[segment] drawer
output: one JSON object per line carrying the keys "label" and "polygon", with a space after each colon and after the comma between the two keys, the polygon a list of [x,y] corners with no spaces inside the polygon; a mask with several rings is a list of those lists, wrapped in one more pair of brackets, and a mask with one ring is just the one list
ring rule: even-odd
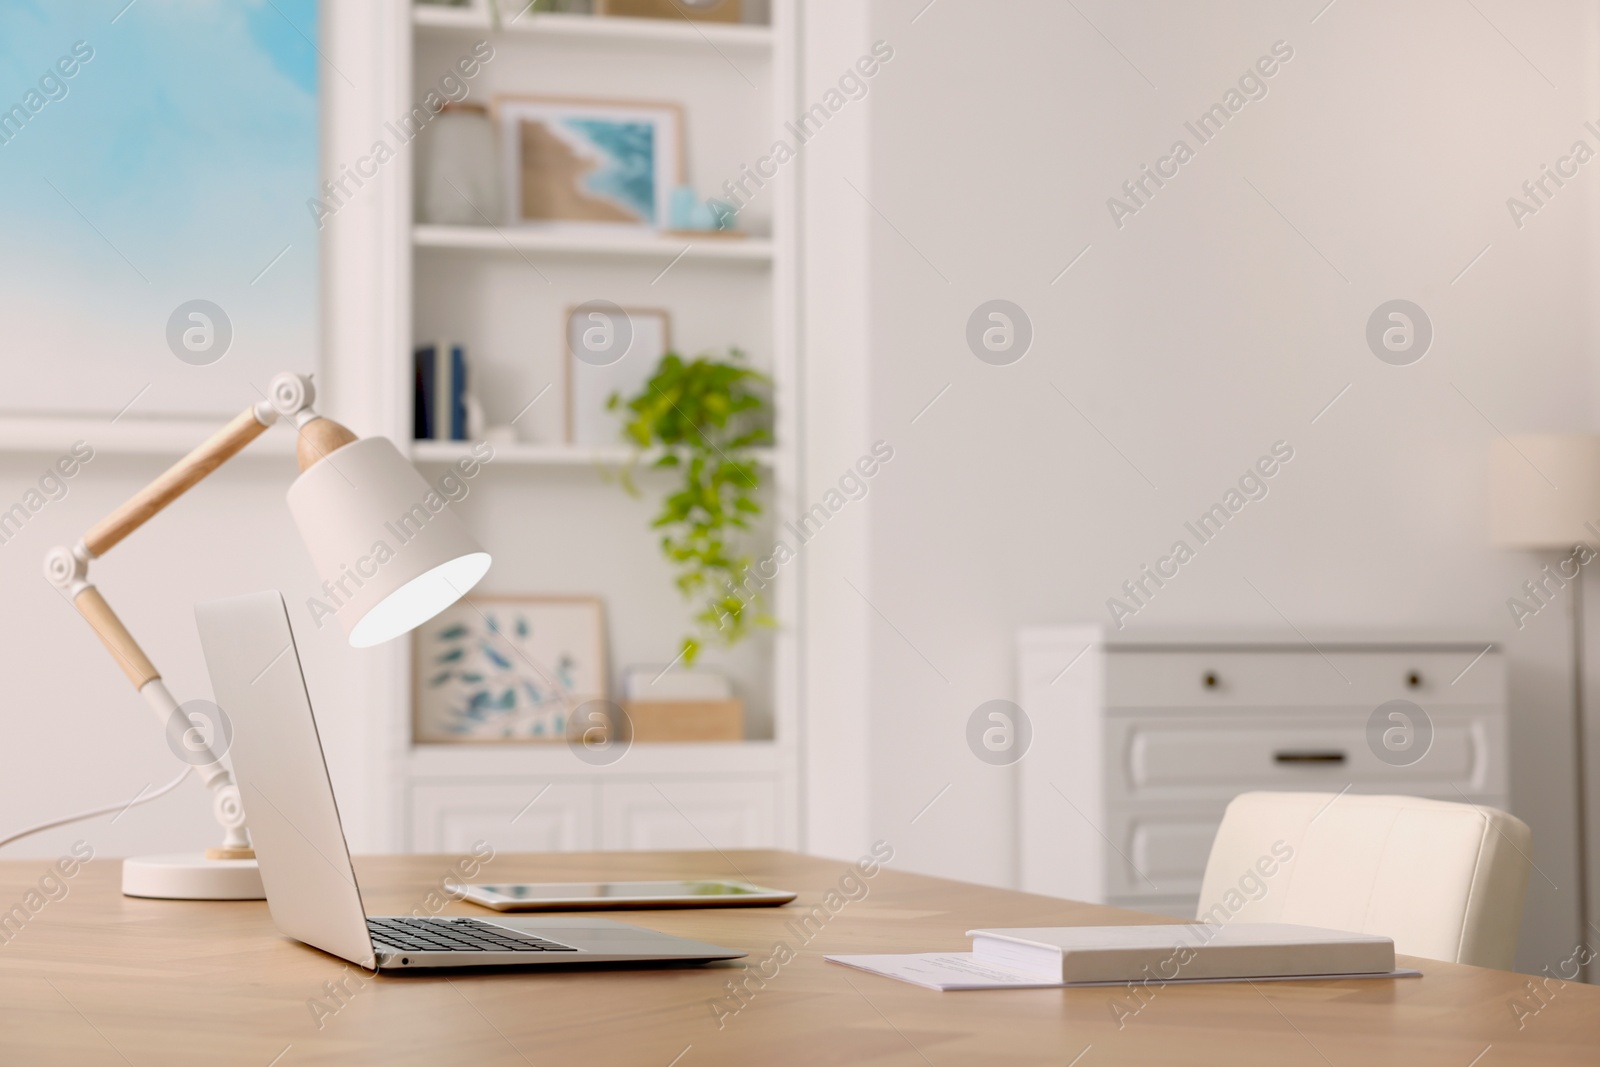
{"label": "drawer", "polygon": [[420,852],[465,853],[479,840],[486,841],[499,852],[548,852],[596,849],[598,840],[595,823],[596,787],[590,783],[530,779],[516,782],[416,782],[409,791],[410,850]]}
{"label": "drawer", "polygon": [[1387,700],[1405,697],[1425,706],[1434,703],[1502,705],[1505,699],[1505,669],[1502,655],[1492,650],[1475,661],[1483,646],[1459,650],[1377,651],[1297,651],[1220,649],[1216,651],[1109,649],[1105,657],[1105,701],[1108,708],[1196,707],[1205,708],[1271,706],[1290,707],[1357,705],[1373,707]]}
{"label": "drawer", "polygon": [[[778,785],[771,779],[718,778],[689,781],[647,782],[607,782],[600,785],[601,848],[611,850],[681,850],[778,848]],[[738,874],[723,866],[712,872],[724,876]]]}
{"label": "drawer", "polygon": [[1108,859],[1106,893],[1110,896],[1127,896],[1152,899],[1165,896],[1198,894],[1205,867],[1222,815],[1220,806],[1207,815],[1114,813],[1108,821],[1108,835],[1117,846]]}
{"label": "drawer", "polygon": [[1434,738],[1424,757],[1409,766],[1394,766],[1380,759],[1368,745],[1366,708],[1345,713],[1297,712],[1291,717],[1261,712],[1230,715],[1125,715],[1109,718],[1106,728],[1112,772],[1106,781],[1108,806],[1134,808],[1150,802],[1211,799],[1225,801],[1246,790],[1323,790],[1334,793],[1348,786],[1359,792],[1393,792],[1459,799],[1454,787],[1469,795],[1505,794],[1503,768],[1491,755],[1502,741],[1503,719],[1491,713],[1450,711],[1430,714]]}

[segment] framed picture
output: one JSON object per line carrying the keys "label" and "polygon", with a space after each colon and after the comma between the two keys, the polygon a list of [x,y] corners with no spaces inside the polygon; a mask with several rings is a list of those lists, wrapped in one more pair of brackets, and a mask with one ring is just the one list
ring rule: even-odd
{"label": "framed picture", "polygon": [[738,23],[742,16],[742,0],[596,0],[596,14],[611,16],[680,19]]}
{"label": "framed picture", "polygon": [[659,230],[668,224],[670,191],[683,181],[682,115],[679,105],[549,97],[500,96],[495,101],[509,219],[516,224],[575,231]]}
{"label": "framed picture", "polygon": [[463,599],[417,629],[413,637],[413,740],[418,744],[472,742],[563,742],[574,710],[587,701],[607,697],[603,607],[599,598],[526,596],[514,597],[473,596]]}
{"label": "framed picture", "polygon": [[615,445],[623,442],[622,427],[626,414],[606,410],[606,403],[613,393],[620,392],[625,401],[645,386],[671,345],[669,312],[663,309],[623,308],[598,301],[567,309],[564,344],[565,358],[567,443],[587,445]]}

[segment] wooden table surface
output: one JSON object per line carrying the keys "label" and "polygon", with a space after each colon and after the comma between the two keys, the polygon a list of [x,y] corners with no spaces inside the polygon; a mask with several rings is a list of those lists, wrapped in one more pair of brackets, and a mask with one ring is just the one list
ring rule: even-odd
{"label": "wooden table surface", "polygon": [[[862,1064],[889,1065],[1019,1064],[1374,1065],[1465,1067],[1600,1063],[1600,988],[1550,981],[1534,999],[1527,976],[1416,959],[1423,979],[1169,986],[1138,1000],[1125,989],[935,992],[823,962],[823,954],[967,950],[969,927],[1167,922],[1159,917],[902,873],[889,864],[857,887],[847,862],[772,851],[496,855],[478,880],[565,880],[736,876],[801,892],[788,908],[621,912],[612,917],[675,934],[743,949],[753,974],[743,1003],[729,998],[728,982],[747,977],[739,963],[675,968],[363,977],[358,969],[277,935],[263,902],[163,902],[121,897],[118,860],[92,860],[0,946],[0,1064],[293,1067],[306,1064],[551,1065]],[[406,914],[419,907],[458,856],[359,857],[356,863],[369,913]],[[0,910],[22,902],[49,868],[43,859],[0,862]],[[796,933],[797,910],[822,906],[826,921]],[[488,914],[466,903],[449,902],[439,913]]]}

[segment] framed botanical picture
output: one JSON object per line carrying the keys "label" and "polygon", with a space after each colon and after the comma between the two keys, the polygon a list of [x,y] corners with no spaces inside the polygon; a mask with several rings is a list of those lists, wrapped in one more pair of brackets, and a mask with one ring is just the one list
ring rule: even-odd
{"label": "framed botanical picture", "polygon": [[510,222],[553,229],[582,231],[659,230],[667,225],[671,190],[683,181],[682,109],[676,104],[527,96],[499,96],[494,100]]}
{"label": "framed botanical picture", "polygon": [[620,393],[625,401],[645,386],[671,345],[669,312],[663,309],[623,308],[600,300],[567,309],[564,335],[567,443],[589,445],[615,445],[621,443],[626,412],[607,411],[606,404],[612,393]]}
{"label": "framed botanical picture", "polygon": [[489,742],[547,742],[564,740],[573,711],[587,701],[607,697],[603,607],[598,597],[472,596],[459,601],[417,629],[413,637],[413,736],[415,743]]}

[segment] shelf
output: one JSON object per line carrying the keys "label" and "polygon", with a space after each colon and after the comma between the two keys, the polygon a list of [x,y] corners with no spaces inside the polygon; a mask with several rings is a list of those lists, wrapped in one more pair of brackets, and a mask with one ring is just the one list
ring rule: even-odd
{"label": "shelf", "polygon": [[[605,446],[517,443],[494,446],[494,458],[487,466],[517,465],[574,467],[589,466],[624,466],[634,458],[634,450],[625,445]],[[453,463],[472,454],[473,442],[413,441],[411,457],[417,463]],[[765,448],[752,450],[756,462],[764,466],[772,466],[775,450]],[[643,452],[641,469],[660,455],[660,449]]]}
{"label": "shelf", "polygon": [[[774,39],[770,26],[661,19],[647,19],[551,13],[530,13],[502,20],[501,33],[516,37],[580,40],[654,46],[736,48],[746,50],[770,50]],[[489,34],[492,29],[487,11],[438,6],[418,5],[413,8],[413,24],[419,32],[446,34]]]}
{"label": "shelf", "polygon": [[771,739],[724,742],[642,743],[634,745],[614,763],[596,767],[581,760],[563,743],[477,743],[412,745],[408,763],[413,779],[463,778],[478,782],[491,777],[518,777],[566,775],[577,777],[614,777],[722,774],[748,776],[772,774],[782,767],[780,745]]}
{"label": "shelf", "polygon": [[413,228],[413,243],[418,248],[450,249],[512,253],[532,252],[543,255],[590,256],[663,260],[669,263],[680,257],[686,261],[719,261],[770,264],[773,254],[772,240],[761,237],[732,238],[661,235],[654,234],[609,236],[551,232],[517,227],[418,225]]}
{"label": "shelf", "polygon": [[[60,416],[28,417],[0,416],[0,455],[54,455],[68,450],[75,441],[83,440],[99,454],[169,457],[174,459],[185,455],[225,426],[231,416],[221,415],[214,418],[122,419],[114,422],[108,417]],[[295,454],[295,434],[281,428],[270,428],[238,454],[239,458],[254,456],[285,456]]]}

